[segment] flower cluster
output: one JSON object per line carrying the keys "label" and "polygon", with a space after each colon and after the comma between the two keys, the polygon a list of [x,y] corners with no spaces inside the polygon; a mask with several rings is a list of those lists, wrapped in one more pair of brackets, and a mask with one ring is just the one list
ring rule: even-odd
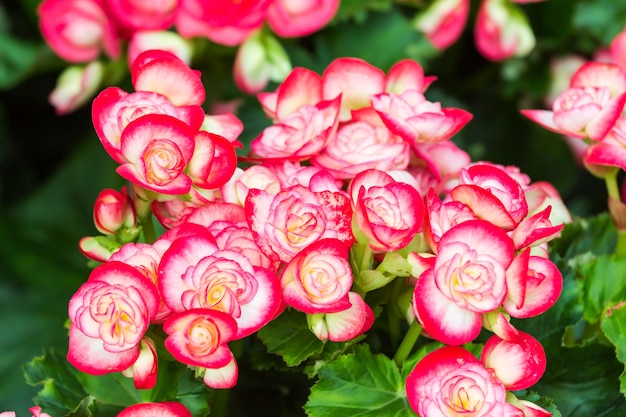
{"label": "flower cluster", "polygon": [[235,2],[229,1],[169,0],[148,4],[135,0],[44,0],[37,9],[40,29],[45,41],[58,56],[72,64],[59,77],[57,86],[49,98],[59,114],[65,114],[75,109],[92,97],[106,77],[106,70],[101,55],[110,60],[119,60],[125,52],[129,65],[143,51],[156,48],[174,53],[189,64],[195,49],[191,42],[194,38],[205,38],[219,45],[238,47],[234,70],[235,82],[245,92],[259,92],[271,79],[279,82],[290,69],[289,59],[278,41],[272,34],[284,38],[301,37],[318,31],[330,21],[338,9],[339,0],[329,0],[304,2],[289,0],[248,0]]}
{"label": "flower cluster", "polygon": [[[238,364],[228,342],[250,337],[288,309],[304,315],[309,329],[321,341],[348,342],[368,332],[376,319],[375,307],[382,307],[367,296],[394,281],[413,299],[406,305],[401,297],[386,302],[405,308],[407,325],[423,327],[425,336],[448,345],[419,361],[405,384],[412,408],[423,417],[473,411],[477,415],[548,415],[544,409],[516,398],[510,391],[528,388],[540,379],[547,363],[541,345],[530,335],[515,329],[508,319],[538,316],[552,306],[561,292],[562,276],[548,257],[547,242],[558,235],[570,216],[556,192],[548,183],[534,183],[518,169],[485,162],[474,162],[449,139],[472,119],[470,112],[429,101],[423,94],[433,81],[416,61],[402,60],[385,72],[357,58],[338,58],[320,74],[296,67],[275,90],[257,95],[271,123],[253,140],[240,168],[235,153],[242,124],[234,115],[208,116],[201,107],[206,95],[198,73],[170,52],[151,50],[138,55],[131,67],[133,93],[111,86],[97,96],[91,108],[95,130],[105,150],[118,165],[117,172],[130,183],[128,191],[103,190],[94,206],[94,221],[102,236],[84,238],[79,247],[87,257],[100,263],[70,300],[69,362],[83,372],[99,375],[118,371],[133,379],[138,390],[156,386],[159,351],[164,348],[173,359],[191,368],[211,388],[232,388],[238,381]],[[484,345],[480,360],[459,346],[474,341],[483,328],[495,333]],[[164,415],[179,415],[170,404],[140,406],[163,408]],[[152,215],[165,230],[159,237],[153,229]],[[160,347],[156,328],[166,336]]]}

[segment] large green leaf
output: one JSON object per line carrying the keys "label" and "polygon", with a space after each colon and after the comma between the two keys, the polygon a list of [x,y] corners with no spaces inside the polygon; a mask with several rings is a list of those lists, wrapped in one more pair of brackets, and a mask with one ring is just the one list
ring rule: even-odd
{"label": "large green leaf", "polygon": [[34,400],[48,413],[56,417],[70,416],[85,417],[113,417],[124,408],[133,404],[150,401],[158,402],[167,401],[177,401],[183,404],[197,417],[205,416],[208,412],[209,390],[200,380],[195,378],[193,372],[184,365],[173,361],[162,361],[156,388],[149,390],[138,390],[134,388],[132,379],[124,377],[120,372],[98,376],[81,373],[68,363],[63,354],[56,350],[49,350],[42,356],[34,359],[25,367],[27,383],[41,388]]}
{"label": "large green leaf", "polygon": [[[615,346],[617,358],[621,363],[626,365],[626,301],[621,302],[608,308],[603,315],[601,323],[601,329],[614,346]],[[620,389],[622,394],[626,395],[626,370],[620,376]]]}
{"label": "large green leaf", "polygon": [[336,361],[329,363],[320,369],[318,382],[312,387],[310,396],[304,408],[309,417],[349,417],[362,416],[407,417],[416,415],[411,411],[406,395],[403,379],[398,368],[390,358],[381,354],[372,354],[367,345],[360,345],[355,348],[354,354],[340,356]]}
{"label": "large green leaf", "polygon": [[614,256],[603,255],[592,259],[581,265],[579,271],[582,277],[583,285],[583,295],[584,317],[589,323],[594,323],[600,320],[602,314],[608,306],[622,300],[626,300],[626,258]]}
{"label": "large green leaf", "polygon": [[286,364],[291,367],[296,366],[313,355],[322,351],[324,344],[309,330],[304,313],[289,309],[284,312],[277,318],[272,321],[258,332],[258,336],[267,347],[268,351],[282,356]]}

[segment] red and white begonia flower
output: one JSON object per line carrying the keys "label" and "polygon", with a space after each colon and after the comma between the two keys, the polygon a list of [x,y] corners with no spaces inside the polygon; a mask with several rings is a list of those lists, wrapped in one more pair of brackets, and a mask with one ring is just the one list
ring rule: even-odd
{"label": "red and white begonia flower", "polygon": [[67,360],[82,372],[97,375],[123,371],[132,365],[140,355],[140,342],[150,323],[158,313],[159,295],[155,285],[134,268],[119,261],[111,261],[101,265],[92,271],[87,282],[82,285],[70,300],[68,310],[70,321],[70,332]]}
{"label": "red and white begonia flower", "polygon": [[116,417],[144,417],[148,415],[162,417],[192,417],[191,412],[182,404],[175,402],[162,402],[158,403],[150,402],[140,403],[129,406],[122,410]]}
{"label": "red and white begonia flower", "polygon": [[513,243],[503,230],[484,220],[469,220],[452,227],[440,237],[435,264],[420,275],[415,286],[413,301],[413,311],[427,333],[435,339],[450,345],[459,345],[470,342],[476,338],[482,329],[482,315],[500,308],[507,294],[506,272],[514,257]]}
{"label": "red and white begonia flower", "polygon": [[442,108],[440,102],[429,102],[420,90],[410,89],[399,94],[383,93],[371,96],[372,107],[376,110],[387,127],[394,133],[400,136],[413,147],[421,143],[428,143],[444,141],[449,139],[461,130],[473,117],[469,112],[456,108]]}
{"label": "red and white begonia flower", "polygon": [[541,344],[531,335],[514,328],[506,319],[503,314],[499,312],[497,320],[498,325],[493,327],[494,334],[485,342],[480,359],[488,369],[493,369],[496,376],[509,391],[527,389],[538,382],[545,372],[547,361],[545,352]]}
{"label": "red and white begonia flower", "polygon": [[230,363],[233,358],[228,343],[236,337],[238,331],[236,322],[230,314],[218,310],[210,309],[196,308],[177,313],[169,318],[163,325],[164,332],[168,335],[164,343],[165,347],[176,360],[187,365],[208,368],[220,368]]}
{"label": "red and white begonia flower", "polygon": [[223,312],[233,317],[237,325],[237,333],[235,338],[239,339],[255,332],[275,317],[282,305],[280,301],[280,291],[278,280],[272,271],[252,265],[249,259],[242,254],[231,250],[220,250],[214,240],[201,235],[189,235],[176,239],[165,253],[160,263],[158,280],[159,288],[165,302],[172,311],[179,312],[196,309],[210,309]]}
{"label": "red and white begonia flower", "polygon": [[348,294],[353,282],[352,269],[348,260],[348,247],[342,242],[336,239],[321,239],[301,250],[285,267],[280,275],[281,291],[286,304],[300,311],[311,314],[322,313],[333,313],[344,310],[350,307]]}
{"label": "red and white begonia flower", "polygon": [[523,412],[518,408],[506,402],[507,393],[505,387],[497,378],[493,370],[488,369],[466,349],[454,346],[445,346],[428,354],[420,360],[410,373],[406,381],[406,390],[409,403],[412,409],[421,417],[450,417],[464,415],[475,417],[524,417]]}
{"label": "red and white begonia flower", "polygon": [[403,248],[410,243],[421,229],[424,209],[423,200],[415,188],[411,185],[402,182],[398,182],[385,172],[371,169],[359,173],[351,182],[348,189],[355,207],[356,224],[365,235],[371,248],[377,251],[391,251]]}
{"label": "red and white begonia flower", "polygon": [[118,29],[114,20],[108,15],[104,4],[98,0],[45,0],[38,6],[37,11],[41,32],[46,42],[56,54],[68,62],[79,63],[92,61],[98,58],[101,52],[105,52],[110,58],[118,58],[121,50]]}
{"label": "red and white begonia flower", "polygon": [[297,185],[287,188],[274,196],[264,191],[256,189],[250,190],[245,205],[246,214],[251,229],[264,253],[272,259],[279,259],[284,262],[288,262],[302,250],[311,244],[323,238],[335,238],[350,246],[354,240],[351,224],[352,220],[352,207],[350,201],[343,193],[326,191],[314,192],[303,186]]}

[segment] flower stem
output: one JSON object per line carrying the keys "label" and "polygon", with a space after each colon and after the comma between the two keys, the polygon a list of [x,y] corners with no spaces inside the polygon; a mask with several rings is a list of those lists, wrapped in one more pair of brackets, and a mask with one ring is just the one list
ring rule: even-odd
{"label": "flower stem", "polygon": [[618,231],[617,234],[617,244],[615,250],[615,255],[622,257],[626,256],[626,231]]}
{"label": "flower stem", "polygon": [[422,331],[422,327],[417,320],[414,320],[410,326],[395,354],[393,359],[397,366],[401,366],[408,356],[413,348]]}
{"label": "flower stem", "polygon": [[605,183],[607,188],[608,195],[618,201],[621,201],[620,193],[618,185],[617,178],[618,171],[616,170],[615,172],[608,175],[604,176]]}
{"label": "flower stem", "polygon": [[145,243],[152,244],[156,239],[156,233],[152,218],[150,214],[145,217],[140,217],[140,221],[142,228]]}

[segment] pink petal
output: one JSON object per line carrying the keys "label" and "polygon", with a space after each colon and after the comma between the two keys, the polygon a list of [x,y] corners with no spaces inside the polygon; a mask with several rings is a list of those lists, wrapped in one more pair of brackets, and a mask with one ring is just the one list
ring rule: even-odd
{"label": "pink petal", "polygon": [[486,220],[499,227],[505,230],[512,230],[517,224],[503,205],[501,201],[490,192],[483,188],[475,185],[467,184],[457,186],[451,190],[450,194],[454,200],[467,204],[478,218]]}
{"label": "pink petal", "polygon": [[138,345],[126,351],[116,353],[105,351],[102,339],[88,337],[77,328],[74,324],[70,324],[69,339],[70,340],[67,358],[70,363],[80,371],[93,375],[102,375],[115,372],[120,372],[131,366],[136,360],[140,352]]}
{"label": "pink petal", "polygon": [[[322,80],[320,75],[310,70],[300,67],[296,67],[292,71],[285,79],[278,88],[275,95],[276,99],[275,112],[276,119],[281,121],[294,112],[303,105],[314,105],[322,101]],[[267,106],[271,106],[266,100],[273,96],[266,96],[260,95],[259,100]]]}
{"label": "pink petal", "polygon": [[337,58],[327,67],[322,75],[322,89],[324,99],[332,99],[340,95],[342,96],[340,121],[350,120],[350,111],[370,106],[370,96],[384,92],[385,82],[385,75],[383,71],[375,67],[363,60],[356,58]]}
{"label": "pink petal", "polygon": [[116,417],[144,417],[148,416],[157,417],[192,417],[192,414],[182,404],[173,402],[165,402],[161,403],[141,403],[129,406],[120,412]]}
{"label": "pink petal", "polygon": [[503,304],[503,308],[513,317],[518,318],[527,318],[536,316],[543,313],[555,303],[560,295],[563,283],[563,279],[559,270],[553,262],[545,258],[534,256],[529,257],[529,273],[527,278],[525,298],[522,307],[518,308],[507,298]]}
{"label": "pink petal", "polygon": [[159,265],[158,283],[160,292],[167,306],[174,312],[180,312],[185,310],[182,301],[182,294],[186,291],[191,289],[182,279],[189,266],[194,266],[203,258],[212,254],[218,249],[214,241],[201,236],[186,236],[186,237],[175,240],[167,251],[165,252]]}
{"label": "pink petal", "polygon": [[[520,111],[520,113],[541,126],[553,132],[563,134],[568,134],[572,135],[574,132],[567,132],[562,129],[555,124],[554,119],[554,112],[547,110],[533,110],[525,109]],[[576,132],[576,136],[583,137],[584,135],[577,133]]]}
{"label": "pink petal", "polygon": [[607,166],[612,167],[617,167],[626,170],[626,148],[602,143],[598,143],[590,146],[587,149],[584,155],[584,160],[586,164]]}
{"label": "pink petal", "polygon": [[268,23],[274,33],[281,37],[301,37],[314,33],[326,25],[336,13],[339,6],[339,0],[321,0],[316,1],[308,0],[275,0],[270,6],[267,13],[267,17]]}
{"label": "pink petal", "polygon": [[202,381],[209,387],[215,389],[228,389],[232,388],[236,385],[238,378],[238,367],[234,357],[233,357],[227,365],[219,368],[207,368]]}
{"label": "pink petal", "polygon": [[423,327],[424,331],[433,338],[448,345],[461,345],[473,341],[479,334],[482,328],[482,315],[459,307],[455,302],[445,297],[437,287],[434,278],[433,269],[429,269],[418,278],[413,295],[413,310]]}
{"label": "pink petal", "polygon": [[136,91],[150,91],[159,93],[165,96],[176,106],[195,105],[201,105],[206,97],[205,89],[199,74],[173,54],[163,51],[148,50],[139,55],[132,65],[131,72],[133,85]]}

